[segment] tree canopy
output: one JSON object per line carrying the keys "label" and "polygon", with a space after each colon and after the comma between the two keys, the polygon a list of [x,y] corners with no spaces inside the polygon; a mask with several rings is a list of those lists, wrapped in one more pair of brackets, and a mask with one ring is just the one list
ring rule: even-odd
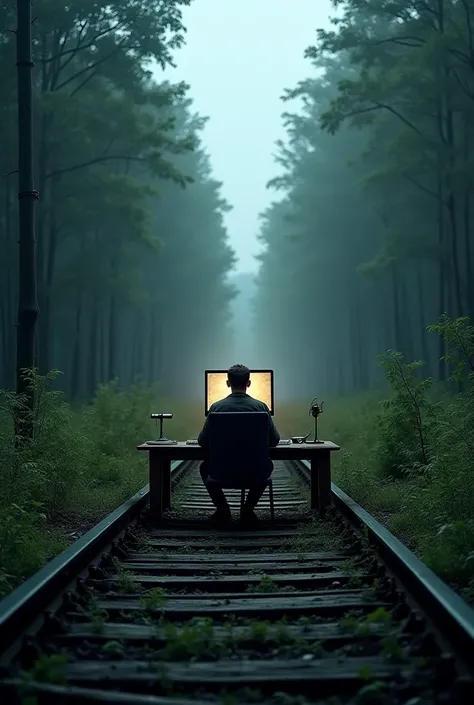
{"label": "tree canopy", "polygon": [[265,246],[255,307],[261,356],[272,359],[275,366],[288,369],[288,361],[306,371],[298,391],[303,392],[309,380],[321,390],[346,391],[366,388],[379,379],[375,354],[392,347],[411,358],[421,357],[445,379],[444,347],[426,334],[426,326],[445,312],[454,317],[474,313],[474,287],[472,283],[472,219],[473,197],[472,167],[474,75],[472,22],[474,11],[473,0],[404,1],[399,0],[333,0],[338,12],[331,31],[317,30],[317,42],[305,52],[313,67],[312,76],[285,92],[284,100],[300,99],[302,110],[284,115],[288,138],[277,146],[280,175],[269,184],[281,196],[263,216],[260,237]]}
{"label": "tree canopy", "polygon": [[[40,192],[36,225],[39,313],[36,363],[41,374],[54,367],[66,372],[63,383],[73,399],[89,399],[98,384],[119,376],[124,385],[140,375],[146,382],[161,380],[165,392],[180,393],[209,359],[216,365],[227,341],[225,321],[227,305],[235,293],[226,282],[227,271],[233,266],[234,254],[228,243],[223,217],[230,206],[224,201],[200,137],[206,119],[194,113],[186,84],[172,85],[152,77],[172,62],[172,53],[183,41],[182,9],[190,0],[121,0],[117,3],[49,0],[40,4],[33,27],[36,189]],[[16,97],[14,33],[0,37],[0,113],[5,145],[0,155],[1,185],[0,246],[5,255],[0,262],[0,387],[13,384],[17,275]],[[5,7],[7,23],[16,26],[11,6]]]}

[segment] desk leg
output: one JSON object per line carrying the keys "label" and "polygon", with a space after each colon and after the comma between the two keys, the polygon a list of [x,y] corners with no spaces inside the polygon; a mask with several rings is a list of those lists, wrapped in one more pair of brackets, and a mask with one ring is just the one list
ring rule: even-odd
{"label": "desk leg", "polygon": [[312,458],[310,461],[310,482],[311,504],[311,509],[315,509],[319,507],[319,474],[318,463],[316,459]]}
{"label": "desk leg", "polygon": [[164,510],[171,508],[171,460],[162,460],[162,506]]}
{"label": "desk leg", "polygon": [[330,451],[321,451],[318,455],[318,457],[311,460],[311,509],[318,508],[321,516],[323,516],[326,508],[331,505],[331,481],[330,458]]}
{"label": "desk leg", "polygon": [[158,523],[161,521],[163,509],[163,482],[162,478],[163,474],[163,464],[167,462],[164,461],[156,454],[151,451],[149,453],[149,476],[150,498],[150,517],[152,521]]}

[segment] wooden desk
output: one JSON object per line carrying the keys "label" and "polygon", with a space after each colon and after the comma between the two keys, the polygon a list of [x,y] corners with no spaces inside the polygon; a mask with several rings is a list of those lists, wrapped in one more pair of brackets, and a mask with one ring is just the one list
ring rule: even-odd
{"label": "wooden desk", "polygon": [[[187,445],[184,441],[174,445],[149,445],[145,443],[137,446],[137,450],[149,452],[149,468],[150,506],[151,514],[158,522],[161,518],[163,510],[171,507],[171,485],[170,480],[171,462],[177,460],[204,460],[205,452],[203,448],[197,445]],[[340,450],[339,446],[329,441],[319,444],[300,444],[282,445],[268,449],[271,460],[309,460],[311,464],[311,508],[318,508],[322,515],[326,507],[331,504],[331,481],[330,452]]]}

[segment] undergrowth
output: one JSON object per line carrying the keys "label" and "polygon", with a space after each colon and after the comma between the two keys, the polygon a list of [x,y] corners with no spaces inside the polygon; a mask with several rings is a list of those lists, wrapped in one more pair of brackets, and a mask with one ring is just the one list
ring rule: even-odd
{"label": "undergrowth", "polygon": [[115,381],[99,388],[91,405],[83,410],[74,410],[67,402],[62,393],[53,389],[54,379],[61,373],[54,371],[44,377],[30,373],[28,379],[35,392],[34,435],[32,440],[15,444],[12,422],[20,404],[13,394],[0,390],[0,597],[37,570],[49,559],[64,549],[69,543],[144,486],[147,481],[147,454],[136,452],[136,445],[158,435],[155,423],[150,420],[150,412],[173,409],[176,417],[167,423],[166,432],[181,439],[198,430],[199,420],[191,418],[188,411],[160,398],[158,389],[137,385],[123,392]]}
{"label": "undergrowth", "polygon": [[[430,330],[446,338],[449,367],[463,392],[437,400],[431,389],[433,379],[424,379],[422,362],[405,362],[400,354],[391,350],[380,358],[390,389],[384,396],[368,393],[352,397],[329,400],[319,424],[322,437],[340,444],[342,451],[333,455],[334,482],[377,517],[440,576],[460,591],[467,600],[474,602],[474,341],[474,327],[465,319],[454,320],[444,317]],[[179,404],[161,399],[158,389],[137,385],[123,392],[115,382],[101,387],[89,409],[73,410],[60,393],[51,389],[57,371],[45,377],[29,376],[35,388],[34,440],[15,446],[12,419],[17,401],[8,393],[0,391],[0,597],[68,545],[76,537],[143,486],[147,480],[147,458],[136,450],[136,444],[157,436],[149,416],[150,411],[173,410],[174,418],[164,427],[167,437],[182,439],[197,436],[203,422],[200,402]],[[307,432],[307,404],[303,401],[298,404],[277,404],[276,423],[283,437]]]}
{"label": "undergrowth", "polygon": [[[341,453],[333,455],[334,481],[350,496],[376,516],[442,578],[459,590],[468,601],[474,603],[474,330],[467,319],[453,320],[444,315],[438,324],[430,327],[430,331],[443,336],[447,345],[446,361],[452,370],[451,380],[457,382],[463,390],[455,396],[443,397],[432,393],[433,380],[422,377],[423,363],[419,361],[406,363],[400,353],[389,351],[380,357],[390,389],[385,400],[369,394],[329,403],[320,422],[321,436],[341,445]],[[296,417],[302,425],[304,421],[304,407],[301,414],[291,413],[293,425]],[[294,427],[288,429],[281,423],[282,433],[295,433]]]}

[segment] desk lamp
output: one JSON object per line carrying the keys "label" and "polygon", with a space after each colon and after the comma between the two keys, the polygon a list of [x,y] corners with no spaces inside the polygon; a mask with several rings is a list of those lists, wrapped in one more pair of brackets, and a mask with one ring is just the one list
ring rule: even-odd
{"label": "desk lamp", "polygon": [[160,445],[165,444],[173,444],[171,445],[177,444],[177,440],[170,440],[166,438],[163,434],[163,418],[169,419],[173,418],[173,413],[152,413],[149,417],[153,419],[160,420],[160,437],[156,440],[149,441],[146,443]]}
{"label": "desk lamp", "polygon": [[318,439],[318,417],[323,411],[323,406],[324,402],[322,400],[319,405],[317,398],[314,398],[311,403],[311,406],[309,410],[309,415],[313,415],[315,422],[314,441],[306,441],[309,443],[316,444],[320,444],[325,442]]}

